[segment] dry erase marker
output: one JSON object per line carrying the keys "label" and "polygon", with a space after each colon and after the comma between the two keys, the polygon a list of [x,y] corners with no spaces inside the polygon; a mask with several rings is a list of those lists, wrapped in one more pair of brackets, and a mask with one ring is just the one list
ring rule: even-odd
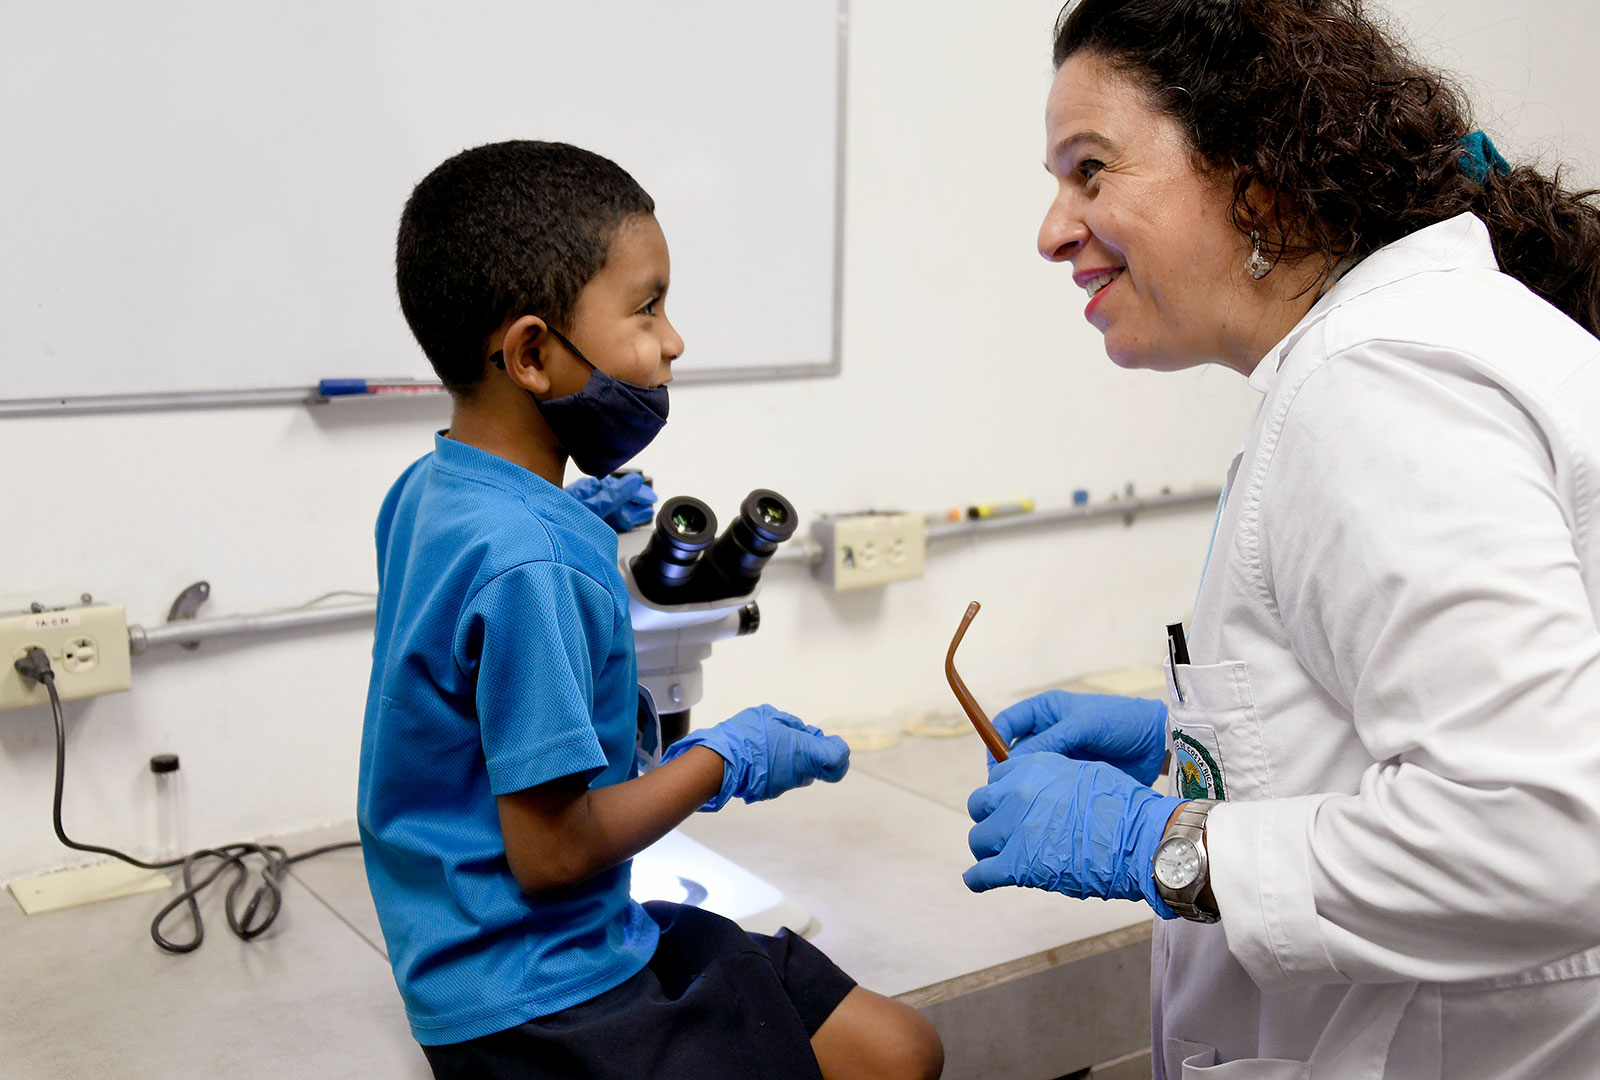
{"label": "dry erase marker", "polygon": [[435,381],[398,378],[374,379],[350,378],[333,378],[320,380],[316,389],[319,395],[327,398],[382,394],[429,394],[443,391],[442,384]]}
{"label": "dry erase marker", "polygon": [[1035,504],[1033,499],[1023,499],[1012,502],[976,505],[968,507],[967,517],[972,520],[978,520],[1029,513],[1034,510]]}

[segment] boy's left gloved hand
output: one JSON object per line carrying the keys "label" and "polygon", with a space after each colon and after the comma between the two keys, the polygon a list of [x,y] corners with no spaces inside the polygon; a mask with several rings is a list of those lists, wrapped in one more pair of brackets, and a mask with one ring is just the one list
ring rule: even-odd
{"label": "boy's left gloved hand", "polygon": [[641,473],[629,473],[623,476],[580,477],[564,489],[618,532],[622,533],[649,522],[654,514],[652,507],[658,498],[652,488],[645,484]]}
{"label": "boy's left gloved hand", "polygon": [[977,892],[1004,885],[1017,885],[1055,891],[1074,897],[1144,899],[1163,919],[1177,917],[1155,890],[1152,861],[1171,815],[1183,800],[1159,794],[1108,763],[1082,761],[1046,752],[1011,758],[990,770],[989,783],[969,796],[968,813],[977,823],[969,833],[969,846],[979,861],[962,875],[967,886]]}
{"label": "boy's left gloved hand", "polygon": [[725,759],[724,779],[720,792],[700,808],[704,810],[718,810],[732,797],[742,797],[747,803],[770,799],[790,789],[805,786],[819,778],[834,783],[846,774],[849,762],[849,747],[841,737],[831,736],[768,704],[746,709],[712,728],[693,731],[669,746],[662,758],[663,765],[693,746],[707,746]]}

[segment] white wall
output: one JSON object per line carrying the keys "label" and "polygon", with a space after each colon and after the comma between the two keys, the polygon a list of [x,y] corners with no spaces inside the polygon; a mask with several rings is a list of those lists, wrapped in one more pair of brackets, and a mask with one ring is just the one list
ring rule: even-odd
{"label": "white wall", "polygon": [[[1064,504],[1078,486],[1101,497],[1131,482],[1142,492],[1216,484],[1254,401],[1239,378],[1220,369],[1168,376],[1120,372],[1106,361],[1067,272],[1040,261],[1032,247],[1050,185],[1039,163],[1053,0],[853,0],[851,29],[843,376],[758,385],[686,387],[675,393],[673,423],[641,460],[664,494],[696,493],[726,518],[749,488],[769,485],[787,494],[805,515],[878,506],[922,510],[1029,495],[1045,506]],[[442,400],[298,407],[16,420],[0,422],[0,459],[49,478],[37,490],[10,483],[0,530],[0,610],[73,600],[83,591],[127,606],[133,622],[157,624],[180,588],[202,577],[214,586],[208,615],[290,606],[329,590],[374,588],[371,519],[388,484],[446,422]],[[767,699],[817,721],[948,702],[939,664],[967,600],[986,604],[963,649],[965,674],[992,709],[1016,688],[1159,657],[1163,623],[1187,616],[1212,519],[1206,510],[1070,530],[1039,530],[973,545],[934,548],[926,578],[863,594],[827,595],[796,567],[768,572],[759,634],[719,646],[708,666],[703,721]],[[197,654],[165,647],[135,659],[133,692],[69,705],[67,829],[78,838],[142,849],[155,829],[150,754],[182,755],[190,846],[261,836],[353,817],[356,761],[370,648],[369,627],[206,645]],[[0,715],[0,807],[7,819],[0,880],[82,860],[56,845],[49,823],[53,738],[47,713],[33,709]],[[240,322],[271,317],[271,296],[239,297]],[[672,207],[659,214],[671,242]]]}
{"label": "white wall", "polygon": [[1380,0],[1374,7],[1387,7],[1398,17],[1394,26],[1418,45],[1418,52],[1454,75],[1473,100],[1480,126],[1512,162],[1537,162],[1548,168],[1565,162],[1573,168],[1563,178],[1573,186],[1600,183],[1600,109],[1595,96],[1595,44],[1600,38],[1600,6],[1589,0],[1543,0],[1518,6],[1497,0]]}

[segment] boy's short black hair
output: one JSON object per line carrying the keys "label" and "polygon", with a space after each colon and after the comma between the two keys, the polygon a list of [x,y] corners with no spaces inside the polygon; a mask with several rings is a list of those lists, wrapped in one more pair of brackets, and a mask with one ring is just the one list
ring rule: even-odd
{"label": "boy's short black hair", "polygon": [[534,314],[560,329],[568,329],[581,288],[604,266],[615,229],[629,216],[654,213],[654,201],[627,172],[605,157],[564,143],[518,140],[486,145],[462,152],[441,164],[416,186],[402,213],[396,247],[397,284],[401,309],[413,333],[443,383],[454,393],[468,391],[484,377],[487,340],[509,314]]}

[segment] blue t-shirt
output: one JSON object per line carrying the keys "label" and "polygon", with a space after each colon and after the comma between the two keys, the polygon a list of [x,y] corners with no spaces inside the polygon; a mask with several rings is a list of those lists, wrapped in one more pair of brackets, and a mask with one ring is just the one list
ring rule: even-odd
{"label": "blue t-shirt", "polygon": [[361,751],[358,816],[368,879],[413,1035],[423,1044],[453,1043],[489,1034],[591,999],[636,975],[656,950],[658,927],[629,895],[630,866],[627,862],[553,898],[525,896],[509,870],[495,798],[565,776],[588,773],[593,787],[619,783],[633,776],[639,702],[627,590],[617,567],[617,538],[611,528],[570,495],[518,465],[439,435],[435,450],[404,472],[384,501],[377,525],[379,584],[376,635]]}

